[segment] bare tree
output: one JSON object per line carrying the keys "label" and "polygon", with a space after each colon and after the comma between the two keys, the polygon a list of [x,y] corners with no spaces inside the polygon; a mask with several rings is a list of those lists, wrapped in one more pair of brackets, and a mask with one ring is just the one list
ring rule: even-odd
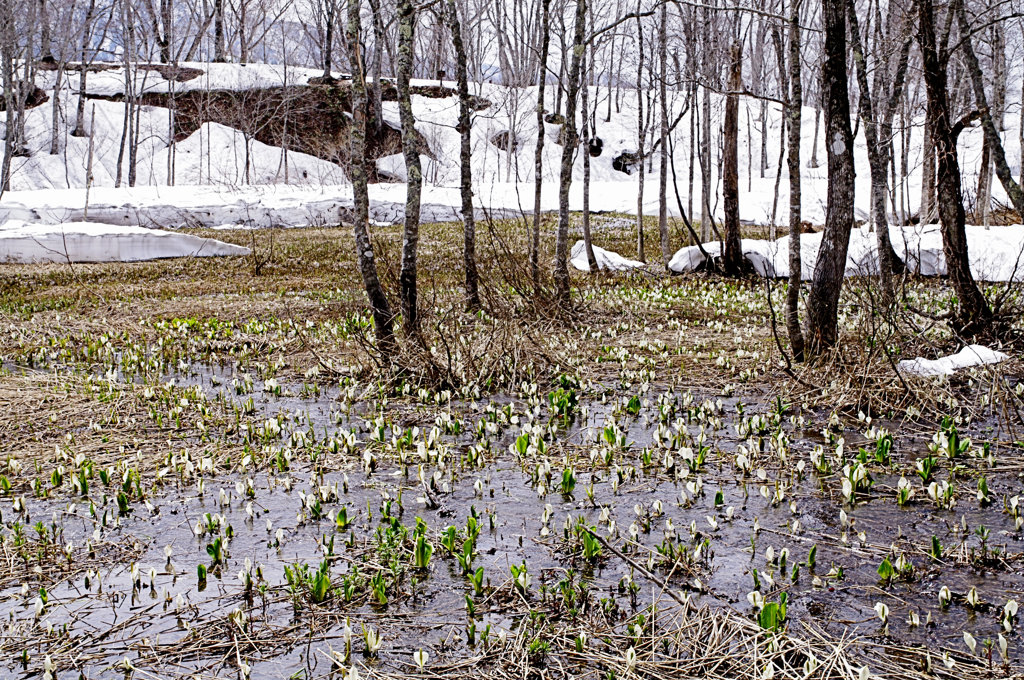
{"label": "bare tree", "polygon": [[468,69],[460,23],[454,0],[446,0],[446,18],[455,51],[457,77],[459,97],[459,111],[458,128],[460,135],[460,186],[464,232],[465,303],[468,311],[478,311],[481,307],[475,252],[475,220],[473,204],[471,157],[471,118],[472,104],[468,83]]}
{"label": "bare tree", "polygon": [[980,64],[972,44],[972,33],[963,0],[954,0],[953,10],[958,14],[961,39],[972,84],[975,102],[979,110],[987,153],[983,161],[983,172],[987,171],[990,160],[994,165],[995,172],[1015,209],[1024,218],[1024,191],[1015,179],[1009,166],[993,112],[994,108],[998,114],[1000,127],[1002,115],[1001,106],[989,107],[984,85],[984,79]]}
{"label": "bare tree", "polygon": [[947,87],[948,52],[945,46],[940,49],[936,35],[933,0],[917,0],[919,26],[918,38],[923,64],[923,75],[927,92],[927,113],[936,155],[936,196],[948,276],[960,306],[953,312],[953,322],[958,331],[966,335],[972,335],[988,327],[992,318],[991,308],[974,280],[969,264],[962,190],[956,140],[962,125],[951,123]]}
{"label": "bare tree", "polygon": [[415,32],[417,16],[412,0],[398,0],[399,38],[397,87],[402,134],[402,146],[407,172],[407,188],[401,264],[399,279],[401,306],[406,330],[412,334],[418,327],[417,298],[417,250],[419,234],[420,208],[422,181],[419,147],[411,101],[410,82],[414,59]]}
{"label": "bare tree", "polygon": [[790,270],[788,283],[785,319],[792,352],[796,361],[804,361],[804,340],[799,318],[799,301],[802,282],[801,239],[801,181],[800,152],[803,98],[802,91],[800,0],[791,0],[788,28],[789,48],[789,94],[786,110],[788,122],[788,155],[787,160],[790,195],[789,210],[789,248],[788,261]]}
{"label": "bare tree", "polygon": [[[902,95],[911,41],[908,30],[902,41],[894,69],[888,57],[879,58],[876,63],[874,93],[868,85],[868,72],[854,0],[847,0],[847,9],[850,26],[851,46],[855,62],[860,98],[860,116],[864,124],[864,131],[871,176],[871,202],[877,244],[879,273],[883,300],[890,305],[895,297],[892,275],[897,272],[899,260],[890,241],[888,215],[886,206],[892,130],[892,119]],[[894,29],[896,3],[890,3],[889,31]]]}
{"label": "bare tree", "polygon": [[545,131],[545,88],[547,77],[548,52],[550,43],[549,28],[550,0],[541,0],[541,42],[537,98],[537,137],[535,151],[535,185],[533,227],[530,255],[530,264],[532,280],[536,289],[540,284],[539,261],[539,252],[543,174],[543,154]]}
{"label": "bare tree", "polygon": [[667,214],[667,186],[669,147],[669,110],[667,88],[668,73],[667,62],[667,27],[668,23],[667,2],[662,2],[658,29],[659,41],[658,45],[659,71],[660,128],[659,203],[659,233],[663,264],[667,268],[672,255],[669,237]]}
{"label": "bare tree", "polygon": [[351,102],[352,112],[350,166],[354,205],[354,231],[358,264],[374,319],[379,349],[386,359],[394,350],[393,314],[378,276],[374,253],[369,234],[369,200],[367,182],[367,149],[366,142],[367,120],[367,97],[364,66],[361,51],[361,9],[359,0],[349,0],[346,36],[352,68]]}
{"label": "bare tree", "polygon": [[807,303],[807,352],[816,354],[835,345],[838,338],[838,303],[844,277],[849,241],[854,219],[854,185],[853,136],[851,127],[846,62],[846,0],[822,0],[825,60],[823,67],[824,127],[828,169],[827,203],[824,230]]}
{"label": "bare tree", "polygon": [[582,69],[583,73],[581,92],[582,126],[583,174],[583,183],[582,228],[584,239],[584,249],[590,272],[594,273],[598,271],[598,266],[593,248],[591,229],[590,202],[591,158],[591,112],[589,106],[589,95],[590,73],[593,63],[593,42],[589,43],[591,58],[587,59],[584,52]]}
{"label": "bare tree", "polygon": [[739,93],[742,89],[742,43],[737,35],[730,50],[730,72],[725,100],[724,130],[723,173],[724,239],[723,250],[723,270],[727,275],[736,276],[742,273],[744,260],[741,247],[740,232],[738,176],[738,113]]}
{"label": "bare tree", "polygon": [[576,12],[571,63],[569,69],[566,96],[566,110],[559,187],[559,212],[553,272],[557,300],[563,309],[568,309],[570,302],[570,282],[567,259],[568,252],[569,206],[569,191],[572,180],[573,161],[578,145],[578,139],[576,117],[582,55],[585,48],[586,10],[586,0],[576,0]]}

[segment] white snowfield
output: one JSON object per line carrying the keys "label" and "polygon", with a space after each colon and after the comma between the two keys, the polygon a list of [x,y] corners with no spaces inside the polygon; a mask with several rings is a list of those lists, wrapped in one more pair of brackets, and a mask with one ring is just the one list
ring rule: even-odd
{"label": "white snowfield", "polygon": [[[144,106],[139,112],[139,147],[135,165],[138,185],[200,185],[243,190],[254,184],[330,186],[348,184],[343,171],[333,162],[259,143],[239,130],[207,123],[187,139],[174,142],[169,135],[169,110],[158,106]],[[472,91],[492,104],[472,115],[473,187],[484,208],[533,207],[536,87],[514,88],[475,82]],[[20,190],[84,188],[90,138],[70,135],[75,123],[79,74],[69,70],[59,85],[60,110],[55,148],[52,106],[48,103],[29,110],[25,124],[29,157],[16,159],[11,189]],[[789,186],[784,166],[776,194],[782,116],[779,105],[768,104],[762,126],[760,101],[742,97],[740,105],[750,121],[739,137],[741,220],[757,224],[787,224]],[[637,151],[637,91],[628,89],[612,94],[607,87],[590,87],[590,103],[596,107],[596,133],[602,143],[601,155],[591,158],[593,209],[635,213],[638,208],[638,167],[631,165],[629,174],[613,168],[616,157]],[[181,65],[201,72],[194,78],[180,82],[166,79],[160,71],[142,64],[133,74],[136,88],[148,92],[182,92],[192,90],[245,90],[307,84],[320,70],[260,64],[251,65],[190,63]],[[421,158],[427,187],[457,189],[459,182],[458,98],[412,96],[416,126],[431,149]],[[85,126],[93,140],[93,187],[114,187],[120,170],[122,184],[127,184],[129,156],[122,152],[124,103],[92,98],[87,101]],[[681,117],[673,133],[674,174],[669,175],[669,215],[678,216],[677,192],[685,210],[700,213],[701,164],[691,162],[691,110]],[[816,110],[805,108],[803,134],[802,219],[813,224],[823,223],[827,183],[823,134],[818,136],[817,167],[811,167]],[[901,217],[915,214],[920,193],[921,125],[915,120],[908,126],[906,182],[896,187],[890,211]],[[554,208],[562,147],[558,142],[560,125],[544,124],[543,182],[546,186],[544,210]],[[965,187],[975,186],[982,139],[981,129],[969,128],[958,139]],[[87,91],[94,96],[115,97],[125,92],[125,72],[119,63],[108,70],[87,75]],[[868,218],[870,177],[862,133],[856,139],[856,212],[859,219]],[[649,215],[658,214],[657,151],[649,159],[640,210]],[[1019,172],[1018,116],[1008,115],[1004,123],[1004,145],[1014,173]],[[378,170],[395,179],[404,179],[404,161],[397,155],[379,159]],[[584,154],[578,153],[574,166],[573,204],[579,206]],[[36,82],[52,97],[57,84],[55,72],[42,72]],[[674,119],[684,108],[685,92],[670,94],[669,118]],[[723,107],[719,94],[711,100],[710,123],[718,131]],[[383,102],[384,119],[394,125],[398,120],[397,102]],[[719,188],[717,149],[710,165],[712,187]],[[713,214],[720,219],[723,206],[718,193],[711,200]],[[995,181],[992,198],[1005,203],[1003,188]],[[413,84],[455,86],[451,81],[417,81]],[[403,194],[396,204],[404,204],[404,185],[393,185],[390,190]],[[903,149],[899,130],[893,143]],[[503,133],[503,150],[494,141]],[[762,146],[767,162],[761,169]]]}
{"label": "white snowfield", "polygon": [[[10,191],[0,196],[0,222],[15,220],[53,225],[86,220],[114,225],[171,228],[186,226],[228,227],[317,226],[346,222],[352,206],[351,187],[342,168],[328,160],[263,144],[239,130],[210,122],[176,143],[170,136],[170,110],[148,105],[138,110],[139,145],[134,163],[136,186],[128,188],[130,154],[123,149],[124,102],[87,99],[85,127],[91,137],[73,137],[80,74],[68,70],[59,84],[55,72],[41,72],[36,82],[52,98],[58,89],[60,109],[55,130],[52,102],[27,111],[26,142],[30,156],[15,159]],[[506,217],[533,212],[537,89],[478,83],[470,87],[492,105],[473,114],[471,135],[474,201],[478,217]],[[593,211],[653,215],[658,213],[658,155],[649,156],[644,191],[639,197],[638,167],[632,165],[628,174],[614,168],[615,158],[637,151],[637,91],[628,89],[612,94],[607,87],[591,87],[589,93],[602,150],[591,162],[590,204]],[[740,133],[740,218],[747,224],[787,224],[789,187],[785,167],[778,167],[781,118],[780,106],[770,103],[762,126],[760,101],[740,98],[750,121]],[[458,98],[412,96],[416,126],[431,150],[423,156],[423,222],[448,221],[460,218]],[[241,91],[307,84],[320,70],[275,65],[186,63],[198,76],[178,82],[165,69],[142,65],[129,74],[137,91],[160,93],[205,90]],[[673,133],[674,174],[669,176],[668,215],[678,218],[681,206],[699,218],[701,174],[699,162],[691,170],[691,111],[683,115]],[[979,236],[971,229],[971,259],[979,277],[994,280],[1016,279],[1021,230],[994,229]],[[827,184],[823,135],[817,142],[817,167],[812,167],[815,109],[805,108],[802,135],[802,219],[813,224],[823,223]],[[905,182],[894,188],[891,210],[894,219],[915,214],[920,193],[922,127],[915,121],[907,127],[907,141],[897,133],[894,145],[908,148]],[[892,242],[920,273],[943,274],[940,237],[934,228],[905,228]],[[542,211],[558,210],[557,184],[562,150],[559,125],[544,124]],[[402,221],[407,187],[400,182],[371,185],[371,219],[376,224]],[[788,239],[776,241],[744,241],[744,250],[761,274],[787,276]],[[119,63],[87,76],[87,93],[114,98],[125,92],[126,71]],[[969,128],[958,138],[965,186],[975,186],[982,139],[981,129]],[[860,220],[869,217],[869,171],[862,133],[856,138],[856,214]],[[848,271],[873,267],[873,234],[854,232]],[[1015,175],[1019,170],[1018,117],[1010,114],[1004,122],[1004,144]],[[582,209],[583,153],[576,154],[569,209]],[[378,160],[378,172],[398,181],[405,179],[404,159],[395,154]],[[802,237],[803,278],[811,276],[820,235]],[[673,269],[690,270],[701,255],[695,248],[675,254]],[[721,96],[713,94],[709,120],[718,131],[723,110]],[[683,110],[685,94],[679,91],[668,104],[670,120]],[[382,102],[387,123],[398,124],[398,102]],[[91,146],[93,182],[86,210],[85,189]],[[719,187],[717,150],[710,165],[712,187]],[[720,220],[723,203],[717,193],[711,199],[713,215]],[[992,198],[1005,203],[1003,188],[995,181]],[[454,82],[417,81],[413,84],[454,87]],[[768,163],[760,167],[763,147]]]}
{"label": "white snowfield", "polygon": [[[626,258],[615,252],[592,245],[597,266],[600,271],[627,271],[633,269],[643,268],[647,265],[642,262]],[[590,268],[583,240],[579,240],[572,247],[570,254],[570,262],[573,267],[581,271],[589,272]]]}
{"label": "white snowfield", "polygon": [[957,370],[975,366],[999,363],[1009,358],[1006,354],[991,349],[982,345],[973,344],[965,347],[955,354],[932,360],[921,358],[902,360],[898,363],[898,369],[906,373],[923,377],[945,375],[951,375]]}
{"label": "white snowfield", "polygon": [[[976,279],[986,281],[1024,281],[1024,225],[1006,227],[966,227],[971,270]],[[939,225],[890,228],[889,233],[894,250],[912,272],[926,276],[944,276],[947,272]],[[785,278],[789,276],[789,236],[774,241],[743,238],[741,244],[744,255],[760,276]],[[878,274],[877,234],[864,227],[854,229],[851,235],[846,264],[846,276]],[[801,280],[812,279],[822,237],[819,233],[801,234]],[[696,270],[705,259],[696,245],[679,249],[668,266],[677,273]],[[713,257],[720,256],[720,242],[704,243],[704,249]]]}
{"label": "white snowfield", "polygon": [[116,226],[93,223],[67,223],[60,225],[27,224],[14,221],[0,227],[0,263],[33,263],[56,262],[60,263],[129,262],[179,257],[202,257],[250,254],[248,248],[187,234],[137,227]]}

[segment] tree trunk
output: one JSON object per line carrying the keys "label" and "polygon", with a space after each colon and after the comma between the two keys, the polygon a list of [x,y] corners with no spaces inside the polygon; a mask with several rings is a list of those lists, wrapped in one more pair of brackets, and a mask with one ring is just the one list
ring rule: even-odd
{"label": "tree trunk", "polygon": [[87,58],[87,52],[91,35],[91,24],[95,9],[95,0],[90,0],[84,19],[82,40],[80,52],[81,61],[79,75],[79,94],[77,106],[75,127],[70,134],[75,137],[82,137],[86,136],[84,119],[85,115],[85,106],[88,63]]}
{"label": "tree trunk", "polygon": [[802,282],[801,241],[801,183],[800,152],[802,107],[803,103],[801,75],[800,30],[800,0],[791,0],[789,23],[789,83],[790,89],[787,113],[789,127],[788,156],[787,161],[790,193],[789,212],[789,263],[790,271],[788,283],[785,320],[794,360],[804,361],[804,341],[799,318],[799,299]]}
{"label": "tree trunk", "polygon": [[160,3],[162,38],[158,31],[160,54],[161,63],[168,64],[172,62],[173,9],[173,0],[161,0]]}
{"label": "tree trunk", "polygon": [[472,200],[473,196],[471,166],[471,118],[472,104],[469,91],[467,57],[462,39],[460,22],[457,14],[455,0],[447,0],[447,19],[454,46],[459,97],[459,109],[458,130],[460,134],[460,184],[464,231],[465,304],[467,311],[474,312],[481,308],[478,277],[475,255],[475,220]]}
{"label": "tree trunk", "polygon": [[599,270],[593,248],[590,219],[590,186],[591,172],[590,153],[591,131],[589,101],[589,85],[588,70],[593,64],[592,58],[588,61],[584,55],[582,68],[583,74],[583,85],[581,89],[582,126],[583,172],[583,204],[582,225],[584,240],[584,247],[590,272],[595,273]]}
{"label": "tree trunk", "polygon": [[[892,276],[896,270],[897,256],[890,241],[886,205],[888,161],[888,142],[879,139],[874,97],[868,85],[867,66],[862,44],[854,0],[847,0],[847,13],[850,25],[851,47],[854,59],[860,95],[860,114],[863,124],[870,169],[871,185],[871,202],[877,245],[879,276],[884,304],[891,305],[895,298]],[[891,119],[888,103],[883,103],[884,110],[880,112],[882,117]],[[876,63],[876,68],[885,68],[888,72],[889,66],[887,58],[880,64]],[[886,93],[876,90],[875,94],[882,100]],[[881,83],[881,79],[876,79],[876,85]],[[901,56],[909,53],[904,51]],[[900,70],[905,73],[905,68]]]}
{"label": "tree trunk", "polygon": [[643,222],[643,198],[645,186],[645,144],[647,131],[645,125],[643,98],[643,75],[645,59],[642,22],[640,17],[636,17],[637,31],[638,61],[638,71],[636,91],[638,124],[637,126],[638,142],[637,160],[638,166],[638,186],[636,219],[637,239],[637,256],[639,261],[646,262]]}
{"label": "tree trunk", "polygon": [[743,258],[740,235],[738,171],[738,145],[739,125],[738,116],[739,92],[742,88],[742,43],[737,39],[730,49],[730,71],[725,102],[724,124],[723,177],[724,227],[723,262],[723,272],[729,276],[739,276],[743,270]]}
{"label": "tree trunk", "polygon": [[669,133],[669,112],[667,90],[667,9],[668,3],[664,2],[661,6],[661,14],[659,24],[659,94],[661,114],[660,129],[659,204],[659,233],[663,264],[668,270],[668,264],[672,256],[669,235],[667,215],[667,182],[669,145],[668,141]]}
{"label": "tree trunk", "polygon": [[710,239],[713,217],[711,213],[711,189],[712,185],[711,154],[710,92],[709,88],[705,85],[702,97],[701,142],[699,154],[699,158],[702,176],[701,181],[701,239],[706,242]]}
{"label": "tree trunk", "polygon": [[385,30],[381,11],[380,0],[369,0],[373,24],[374,40],[371,63],[369,71],[370,77],[369,93],[370,97],[371,128],[374,138],[379,138],[383,127],[382,88],[381,78],[384,35]]}
{"label": "tree trunk", "polygon": [[40,25],[40,60],[44,63],[54,63],[55,61],[52,51],[50,22],[47,7],[47,0],[39,0],[39,14],[38,14]]}
{"label": "tree trunk", "polygon": [[825,60],[823,70],[825,141],[828,169],[827,207],[823,234],[807,304],[808,325],[806,350],[812,355],[834,346],[838,338],[838,304],[844,277],[849,241],[854,219],[854,181],[853,144],[846,64],[846,0],[822,0]]}
{"label": "tree trunk", "polygon": [[360,45],[361,23],[359,0],[350,0],[346,35],[352,68],[351,96],[352,100],[352,124],[350,134],[350,170],[353,192],[355,217],[354,222],[354,232],[358,264],[374,320],[379,350],[386,361],[394,349],[393,316],[386,296],[379,279],[373,250],[369,234],[369,203],[367,181],[366,115],[367,103],[366,83]]}
{"label": "tree trunk", "polygon": [[[981,113],[982,126],[986,148],[990,153],[995,172],[1015,209],[1024,218],[1024,191],[1013,177],[992,111],[989,107],[984,86],[984,79],[979,62],[973,48],[968,19],[961,0],[955,3],[959,20],[965,57],[971,79],[976,104]],[[1001,109],[999,113],[1001,126]]]}
{"label": "tree trunk", "polygon": [[935,215],[936,191],[935,179],[936,169],[935,149],[932,131],[932,123],[926,114],[923,130],[923,143],[922,182],[919,217],[920,224],[931,223]]}
{"label": "tree trunk", "polygon": [[819,105],[815,107],[815,114],[811,156],[809,163],[809,168],[816,168],[820,167],[820,162],[818,158],[818,147],[819,133],[822,109],[819,102]]}
{"label": "tree trunk", "polygon": [[957,153],[956,137],[952,127],[947,96],[947,60],[939,52],[936,41],[932,0],[918,0],[919,29],[918,39],[922,54],[923,74],[927,92],[927,116],[930,121],[937,162],[936,188],[938,209],[948,276],[959,303],[959,309],[954,312],[954,323],[957,330],[965,335],[973,335],[989,326],[992,315],[989,305],[975,282],[969,266],[960,171]]}
{"label": "tree trunk", "polygon": [[550,0],[541,0],[541,47],[536,116],[537,122],[537,137],[535,151],[535,181],[533,227],[532,239],[530,253],[530,267],[532,279],[535,289],[540,287],[539,255],[543,167],[543,153],[545,133],[544,112],[548,54],[550,42],[549,23]]}
{"label": "tree trunk", "polygon": [[224,10],[224,0],[214,0],[214,61],[219,63],[226,62],[225,35]]}
{"label": "tree trunk", "polygon": [[578,137],[576,120],[581,61],[585,47],[586,0],[576,0],[576,14],[572,58],[569,70],[566,97],[566,119],[563,138],[563,150],[560,171],[559,194],[559,215],[553,272],[557,301],[564,311],[570,306],[570,282],[567,259],[568,251],[569,207],[569,191],[572,180],[573,160],[578,144]]}
{"label": "tree trunk", "polygon": [[406,331],[411,334],[417,330],[419,322],[417,311],[417,253],[422,183],[421,165],[410,92],[410,81],[414,64],[415,29],[417,17],[412,0],[397,0],[399,42],[397,83],[398,101],[402,132],[402,146],[407,172],[407,191],[401,265],[399,280],[401,307]]}

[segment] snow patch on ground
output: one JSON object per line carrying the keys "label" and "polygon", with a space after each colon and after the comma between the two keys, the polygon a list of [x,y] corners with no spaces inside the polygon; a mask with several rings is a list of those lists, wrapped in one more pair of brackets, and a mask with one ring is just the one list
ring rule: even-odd
{"label": "snow patch on ground", "polygon": [[44,225],[9,222],[0,229],[0,263],[32,263],[55,262],[63,263],[112,262],[129,262],[178,257],[201,257],[250,254],[248,248],[186,234],[129,226],[116,226],[91,223],[67,223],[59,225]]}
{"label": "snow patch on ground", "polygon": [[999,363],[1009,358],[1006,354],[991,349],[982,345],[971,344],[965,347],[955,354],[932,360],[921,358],[899,361],[898,369],[913,375],[926,376],[951,375],[957,370],[974,366]]}
{"label": "snow patch on ground", "polygon": [[[1024,281],[1024,226],[986,228],[973,226],[966,228],[970,266],[975,279],[986,281]],[[907,227],[890,227],[889,234],[893,248],[911,271],[926,276],[944,276],[947,272],[940,231],[937,225]],[[777,240],[743,239],[741,245],[744,255],[760,276],[784,278],[789,277],[789,236]],[[866,228],[855,228],[851,234],[846,265],[846,276],[874,275],[878,273],[877,235]],[[801,234],[801,278],[806,281],[812,279],[822,238],[822,233]],[[676,252],[669,264],[670,269],[678,273],[695,270],[704,262],[698,246],[687,246]],[[720,243],[704,243],[704,248],[712,258],[720,256]]]}
{"label": "snow patch on ground", "polygon": [[[644,263],[626,258],[617,253],[596,246],[592,246],[599,271],[624,271],[646,267]],[[584,240],[579,240],[572,247],[570,255],[570,262],[573,267],[581,271],[589,272],[590,268],[586,254]]]}

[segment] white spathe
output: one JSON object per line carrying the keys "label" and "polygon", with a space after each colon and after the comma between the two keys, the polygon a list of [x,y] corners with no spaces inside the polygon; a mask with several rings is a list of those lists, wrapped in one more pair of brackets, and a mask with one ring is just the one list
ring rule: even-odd
{"label": "white spathe", "polygon": [[973,344],[965,347],[955,354],[942,357],[932,360],[919,357],[914,359],[903,360],[898,363],[898,368],[905,373],[921,376],[951,375],[957,370],[974,366],[999,363],[1009,358],[1006,354],[991,349],[982,345]]}
{"label": "white spathe", "polygon": [[200,257],[234,255],[248,255],[250,250],[244,247],[192,235],[133,226],[119,226],[91,223],[69,223],[58,225],[44,225],[9,222],[0,228],[0,262],[15,263],[71,262],[76,263],[101,262],[128,262],[177,257]]}

